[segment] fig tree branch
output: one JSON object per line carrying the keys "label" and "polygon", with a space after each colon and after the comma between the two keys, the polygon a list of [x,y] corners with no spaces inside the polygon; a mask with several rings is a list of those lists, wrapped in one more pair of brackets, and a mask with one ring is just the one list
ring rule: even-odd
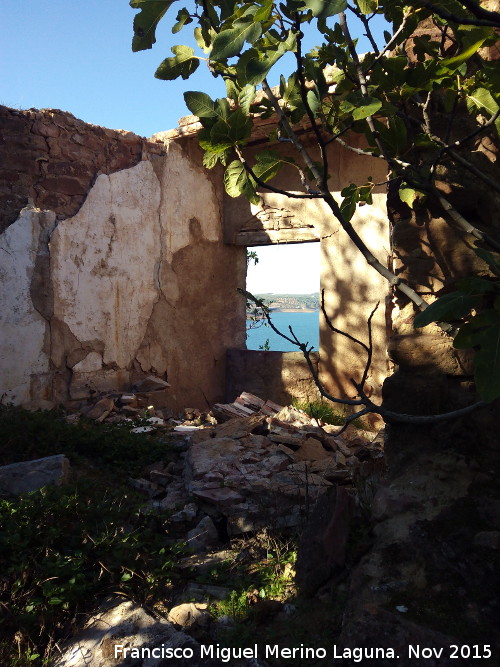
{"label": "fig tree branch", "polygon": [[[300,349],[302,352],[320,395],[333,403],[351,406],[364,406],[361,411],[348,418],[349,421],[365,414],[371,413],[380,415],[387,424],[392,422],[414,424],[430,424],[450,420],[469,414],[478,408],[487,404],[482,400],[460,409],[436,415],[413,415],[391,411],[380,405],[375,404],[366,394],[363,387],[368,372],[366,365],[362,382],[357,383],[351,378],[351,382],[359,395],[360,399],[342,399],[334,396],[326,390],[311,359],[312,348],[306,343],[300,342],[294,333],[292,327],[289,327],[290,336],[283,333],[274,325],[269,310],[262,301],[246,290],[238,288],[238,292],[261,309],[271,329],[278,335]],[[349,334],[341,331],[332,326],[332,330],[348,338],[361,346],[366,350],[372,348],[371,335],[371,319],[375,311],[373,310],[368,320],[369,342],[368,346]],[[371,367],[371,354],[369,361]]]}

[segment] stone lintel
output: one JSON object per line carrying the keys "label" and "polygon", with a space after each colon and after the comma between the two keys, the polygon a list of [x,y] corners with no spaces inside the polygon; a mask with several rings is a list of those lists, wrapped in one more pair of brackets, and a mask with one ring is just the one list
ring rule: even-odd
{"label": "stone lintel", "polygon": [[230,245],[244,246],[249,247],[254,246],[285,243],[298,243],[319,241],[320,237],[318,231],[313,228],[295,228],[291,229],[269,230],[247,231],[242,231],[235,234],[233,239]]}

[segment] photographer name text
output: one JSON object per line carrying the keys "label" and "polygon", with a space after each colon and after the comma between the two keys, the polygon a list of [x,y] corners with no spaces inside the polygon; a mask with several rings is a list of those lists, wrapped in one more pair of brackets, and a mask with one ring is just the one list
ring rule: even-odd
{"label": "photographer name text", "polygon": [[[307,647],[302,644],[298,647],[288,648],[276,644],[260,646],[256,644],[252,646],[235,648],[224,647],[218,644],[201,646],[196,650],[191,647],[171,647],[163,645],[152,647],[131,647],[117,643],[114,647],[115,659],[123,658],[142,659],[150,658],[173,659],[215,658],[224,663],[235,659],[252,658],[279,658],[283,660],[308,659],[320,660],[330,658],[358,663],[366,660],[391,659],[397,660],[401,657],[393,648],[340,648],[335,645],[328,650],[318,647]],[[470,658],[477,659],[487,659],[493,656],[489,645],[452,645],[445,647],[432,647],[417,645],[408,645],[406,654],[407,658],[434,660],[444,658],[461,660]]]}

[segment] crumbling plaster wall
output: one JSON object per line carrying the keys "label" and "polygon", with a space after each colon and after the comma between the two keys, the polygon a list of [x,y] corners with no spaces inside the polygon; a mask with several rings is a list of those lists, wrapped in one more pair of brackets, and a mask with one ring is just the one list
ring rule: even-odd
{"label": "crumbling plaster wall", "polygon": [[172,387],[166,398],[167,407],[203,407],[224,397],[226,348],[244,346],[244,303],[236,297],[236,287],[244,283],[246,265],[244,248],[225,246],[222,241],[222,185],[202,168],[200,158],[177,143],[153,143],[129,133],[95,128],[59,111],[21,112],[2,108],[0,112],[2,135],[2,208],[0,322],[2,333],[0,348],[0,392],[6,400],[34,407],[87,396],[91,391],[126,390],[150,373],[168,380]]}
{"label": "crumbling plaster wall", "polygon": [[[320,265],[319,269],[321,289],[325,290],[325,308],[334,326],[367,343],[367,320],[376,303],[380,305],[372,321],[373,341],[373,360],[367,384],[368,393],[376,397],[380,397],[382,384],[388,373],[387,348],[386,303],[389,293],[386,281],[368,265],[323,201],[318,199],[292,199],[280,194],[261,191],[261,205],[250,205],[241,198],[233,199],[226,196],[225,207],[226,241],[249,246],[316,241],[321,242]],[[360,380],[366,358],[365,352],[351,341],[332,332],[320,314],[320,377],[326,389],[338,396],[352,396],[357,394],[349,378]],[[386,181],[386,166],[383,161],[354,153],[333,142],[327,148],[330,192],[340,201],[340,190],[352,183],[361,184],[371,176],[376,183]],[[385,186],[380,186],[374,189],[373,205],[358,206],[351,223],[361,237],[382,263],[388,265],[390,250],[390,232],[387,214]],[[283,169],[273,183],[276,187],[297,192],[304,192],[297,171],[292,167]],[[313,143],[304,135],[301,139],[315,160],[321,159]],[[362,136],[352,134],[345,140],[355,148],[361,147]],[[285,144],[274,143],[272,149],[292,155],[292,150]],[[252,154],[266,147],[260,144],[246,150],[247,159],[252,163]]]}

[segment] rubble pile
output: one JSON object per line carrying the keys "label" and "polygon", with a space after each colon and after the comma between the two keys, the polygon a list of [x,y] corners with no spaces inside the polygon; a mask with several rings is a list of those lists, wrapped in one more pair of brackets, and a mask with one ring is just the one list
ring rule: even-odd
{"label": "rubble pile", "polygon": [[142,478],[130,480],[133,486],[147,495],[150,509],[173,512],[172,520],[192,522],[201,517],[204,524],[195,528],[192,537],[193,547],[200,548],[216,540],[217,534],[212,521],[223,523],[228,536],[254,531],[268,524],[280,528],[301,526],[310,509],[331,485],[351,485],[356,475],[367,476],[383,465],[383,436],[349,427],[341,435],[335,435],[339,427],[317,424],[306,414],[290,406],[284,407],[244,392],[231,404],[216,404],[208,414],[196,409],[187,408],[182,419],[176,418],[165,409],[155,409],[154,393],[163,393],[166,388],[161,383],[154,387],[154,378],[147,378],[148,391],[135,394],[107,395],[81,411],[85,416],[100,422],[130,420],[133,432],[160,431],[168,445],[178,450],[180,460],[179,464],[159,462],[146,471]]}

